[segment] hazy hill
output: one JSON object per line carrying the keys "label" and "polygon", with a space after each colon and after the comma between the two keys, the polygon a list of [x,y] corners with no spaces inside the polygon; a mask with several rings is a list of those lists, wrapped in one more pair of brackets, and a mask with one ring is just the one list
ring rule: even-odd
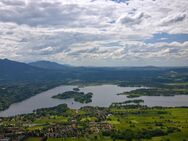
{"label": "hazy hill", "polygon": [[53,62],[43,61],[36,62],[28,64],[18,62],[5,59],[0,59],[0,83],[11,82],[23,82],[27,81],[31,82],[52,81],[61,81],[65,82],[70,81],[80,81],[85,83],[92,82],[110,82],[123,81],[125,85],[128,84],[140,84],[149,85],[153,83],[163,83],[175,81],[188,81],[188,68],[184,67],[155,67],[151,66],[143,67],[74,67],[58,64]]}
{"label": "hazy hill", "polygon": [[43,61],[38,61],[29,63],[29,65],[40,68],[52,70],[61,70],[70,69],[71,67],[67,65],[65,65],[59,64],[55,62],[45,61],[41,60]]}
{"label": "hazy hill", "polygon": [[67,78],[71,78],[71,77],[67,72],[61,71],[50,70],[36,67],[29,65],[25,63],[18,62],[6,59],[0,59],[0,83],[11,82],[32,82],[44,81],[49,80],[47,81],[62,80]]}

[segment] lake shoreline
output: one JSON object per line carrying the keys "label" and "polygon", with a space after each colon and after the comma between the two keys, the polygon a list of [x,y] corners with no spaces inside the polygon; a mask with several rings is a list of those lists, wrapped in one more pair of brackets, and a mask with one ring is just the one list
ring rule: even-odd
{"label": "lake shoreline", "polygon": [[[116,94],[121,93],[126,91],[128,92],[139,89],[144,87],[121,87],[116,85],[108,84],[102,84],[104,85],[100,85],[90,86],[81,87],[74,85],[61,85],[43,92],[29,98],[21,102],[16,103],[12,104],[9,108],[5,110],[0,112],[0,117],[9,116],[15,116],[15,115],[31,113],[36,109],[53,107],[63,103],[68,105],[69,108],[74,109],[78,109],[85,106],[91,106],[96,107],[94,106],[103,107],[108,107],[114,102],[122,102],[127,100],[131,100],[124,95],[118,95]],[[143,106],[144,105],[146,105],[150,107],[160,106],[165,107],[175,107],[188,106],[187,102],[188,100],[188,96],[186,95],[177,95],[173,97],[155,96],[142,96],[138,98],[140,98],[144,100]],[[68,99],[64,100],[60,99],[53,99],[52,96],[56,95],[59,93],[72,90],[74,88],[79,88],[81,92],[86,92],[84,93],[90,92],[94,93],[91,103],[83,104],[76,102],[72,99]],[[133,99],[137,99],[135,98],[130,98]]]}

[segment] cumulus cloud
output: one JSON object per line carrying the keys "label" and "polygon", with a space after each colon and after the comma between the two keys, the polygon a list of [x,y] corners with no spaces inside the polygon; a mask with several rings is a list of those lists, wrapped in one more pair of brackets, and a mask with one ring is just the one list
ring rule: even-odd
{"label": "cumulus cloud", "polygon": [[122,23],[120,24],[131,26],[135,24],[140,24],[142,21],[143,20],[148,17],[142,12],[140,13],[139,13],[133,16],[134,15],[126,15],[120,16],[118,20],[117,19],[117,23]]}
{"label": "cumulus cloud", "polygon": [[172,15],[171,15],[167,17],[162,20],[161,24],[165,26],[165,25],[172,24],[177,24],[175,23],[180,22],[186,19],[186,14],[184,13],[178,13],[180,14]]}
{"label": "cumulus cloud", "polygon": [[[159,0],[155,1],[151,0],[82,0],[40,0],[36,1],[32,0],[0,0],[0,58],[8,58],[27,62],[44,59],[54,61],[70,63],[76,65],[130,65],[135,64],[135,65],[151,63],[151,65],[158,65],[158,61],[166,59],[167,60],[163,65],[167,64],[178,65],[185,65],[188,60],[188,40],[180,43],[176,41],[166,43],[159,39],[157,43],[145,43],[145,40],[151,38],[156,34],[162,33],[173,34],[188,34],[188,30],[187,26],[188,20],[187,11],[188,1],[186,0],[164,0],[166,1]],[[87,61],[92,59],[94,61]],[[148,59],[153,61],[147,61]]]}
{"label": "cumulus cloud", "polygon": [[[146,58],[154,58],[158,57],[162,59],[163,58],[164,59],[168,56],[172,58],[175,57],[185,57],[185,59],[188,55],[182,56],[181,55],[185,50],[187,47],[188,42],[180,43],[176,42],[170,43],[163,43],[147,44],[140,42],[131,42],[123,44],[123,43],[118,45],[118,46],[105,47],[104,43],[99,42],[95,42],[95,44],[92,44],[92,47],[87,47],[91,44],[89,43],[79,44],[79,45],[75,47],[70,47],[66,52],[65,50],[66,55],[70,55],[73,57],[87,57],[85,56],[92,57],[97,57],[100,59],[112,59],[110,58],[119,59],[126,59],[127,57],[130,58],[130,57],[139,59]],[[101,44],[103,44],[102,48],[101,45]]]}

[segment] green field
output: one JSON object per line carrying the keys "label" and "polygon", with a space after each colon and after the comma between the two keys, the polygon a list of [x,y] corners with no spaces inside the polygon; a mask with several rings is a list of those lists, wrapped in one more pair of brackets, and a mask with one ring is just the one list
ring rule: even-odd
{"label": "green field", "polygon": [[40,141],[42,139],[38,137],[29,137],[31,138],[27,138],[26,141]]}
{"label": "green field", "polygon": [[151,139],[144,139],[144,141],[150,141],[148,140],[159,141],[164,140],[164,141],[168,140],[173,141],[181,141],[188,140],[188,109],[186,108],[164,108],[160,109],[160,108],[149,109],[143,110],[145,109],[125,109],[123,108],[119,109],[113,108],[115,109],[110,109],[115,113],[126,113],[126,115],[113,114],[113,116],[109,117],[109,123],[114,124],[115,128],[119,130],[130,129],[134,131],[146,129],[150,130],[157,129],[166,130],[168,126],[169,127],[173,127],[182,130],[180,131],[163,136],[150,138]]}
{"label": "green field", "polygon": [[[134,137],[132,137],[131,141],[138,141],[137,136],[145,130],[145,134],[149,134],[152,131],[162,131],[166,134],[162,135],[154,135],[146,137],[140,138],[139,141],[184,141],[188,140],[188,108],[159,108],[161,107],[151,108],[142,107],[136,108],[114,107],[110,107],[112,108],[108,108],[110,114],[107,117],[103,122],[111,124],[116,132],[120,133],[126,131],[130,131],[128,132],[134,133]],[[113,139],[112,135],[115,132],[110,132],[110,135],[106,136],[100,132],[98,133],[86,133],[81,137],[77,138],[73,137],[63,138],[48,138],[48,141],[104,141],[123,141],[127,139]],[[58,116],[48,117],[40,117],[40,119],[37,119],[33,122],[40,124],[48,123],[53,124],[58,123],[56,124],[67,122],[72,118],[70,117]],[[84,123],[88,124],[91,122],[97,121],[97,117],[92,116],[94,115],[89,116],[87,111],[83,110],[76,111],[71,111],[73,115],[73,113],[83,117],[78,119],[78,123]],[[37,141],[38,138],[30,138],[26,141]],[[40,129],[40,126],[36,125],[36,129]],[[34,130],[35,126],[30,128],[30,130]],[[173,131],[166,132],[170,129],[173,129]]]}

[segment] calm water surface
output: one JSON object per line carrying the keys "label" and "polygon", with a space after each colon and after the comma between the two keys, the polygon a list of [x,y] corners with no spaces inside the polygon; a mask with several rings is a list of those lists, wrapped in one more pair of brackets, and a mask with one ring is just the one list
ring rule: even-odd
{"label": "calm water surface", "polygon": [[[122,93],[122,92],[134,90],[139,88],[141,87],[121,87],[114,85],[99,85],[95,86],[89,86],[81,88],[80,87],[80,91],[87,92],[91,92],[94,94],[92,100],[92,102],[87,104],[83,104],[76,102],[72,99],[68,99],[64,100],[60,99],[56,99],[50,98],[53,96],[66,91],[70,91],[77,86],[60,86],[41,93],[37,95],[18,103],[12,104],[7,110],[0,112],[0,117],[13,116],[15,115],[29,113],[33,112],[33,110],[41,108],[45,108],[57,106],[57,105],[65,103],[71,108],[77,109],[79,108],[87,105],[92,106],[101,106],[105,107],[109,106],[112,102],[121,102],[125,101],[129,99],[124,95],[117,95],[117,93]],[[184,95],[180,95],[182,96],[167,97],[161,96],[143,96],[138,99],[144,99],[144,104],[150,106],[188,106],[188,96]]]}

